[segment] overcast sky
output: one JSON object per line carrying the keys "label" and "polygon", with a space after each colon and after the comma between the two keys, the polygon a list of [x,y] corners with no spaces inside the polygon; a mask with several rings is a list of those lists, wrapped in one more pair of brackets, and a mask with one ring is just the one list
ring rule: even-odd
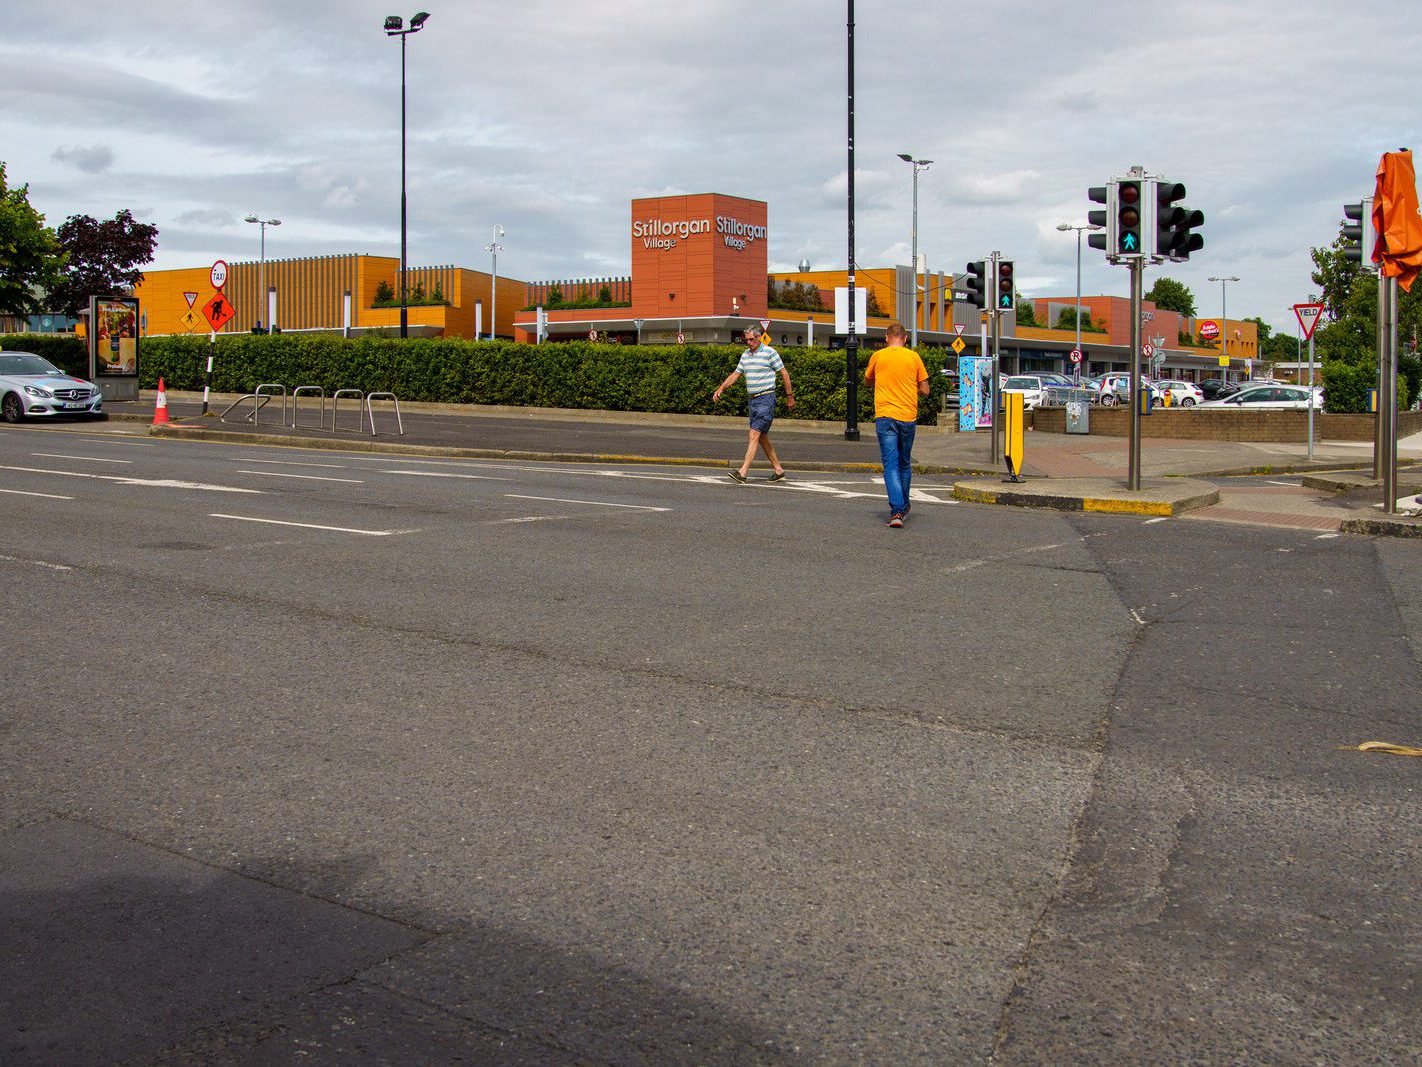
{"label": "overcast sky", "polygon": [[[1020,287],[1033,296],[1072,294],[1076,241],[1055,224],[1085,221],[1086,189],[1137,164],[1188,185],[1188,205],[1204,210],[1206,247],[1187,267],[1155,268],[1191,286],[1202,314],[1219,314],[1220,287],[1209,275],[1239,275],[1228,291],[1231,316],[1254,315],[1294,332],[1290,305],[1310,295],[1308,249],[1335,237],[1342,203],[1369,194],[1380,153],[1416,142],[1421,34],[1416,0],[1062,3],[857,2],[857,259],[862,268],[908,261],[912,173],[899,151],[936,161],[919,178],[919,241],[932,269],[956,270],[996,248],[1017,262]],[[628,272],[630,198],[710,190],[769,201],[771,269],[846,264],[846,3],[808,0],[526,0],[509,5],[431,2],[426,29],[408,39],[410,263],[488,267],[492,226],[506,227],[499,272],[528,280]],[[354,252],[399,255],[399,43],[380,30],[384,15],[417,11],[364,0],[230,0],[222,4],[9,0],[0,57],[0,158],[53,226],[75,213],[109,216],[123,207],[160,227],[159,268],[257,258],[258,229],[240,221],[249,213],[283,220],[267,237],[268,258]],[[1127,273],[1083,249],[1083,292],[1126,294]]]}

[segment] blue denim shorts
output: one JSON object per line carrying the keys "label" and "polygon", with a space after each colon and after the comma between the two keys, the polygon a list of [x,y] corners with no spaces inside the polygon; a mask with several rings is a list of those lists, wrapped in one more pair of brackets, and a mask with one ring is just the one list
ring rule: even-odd
{"label": "blue denim shorts", "polygon": [[749,398],[749,424],[750,428],[764,434],[769,431],[775,416],[776,402],[776,396],[774,391]]}

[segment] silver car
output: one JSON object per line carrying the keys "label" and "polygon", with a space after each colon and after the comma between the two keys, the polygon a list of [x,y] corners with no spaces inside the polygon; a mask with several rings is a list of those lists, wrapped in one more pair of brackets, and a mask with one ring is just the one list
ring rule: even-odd
{"label": "silver car", "polygon": [[[1264,385],[1243,388],[1228,397],[1202,403],[1199,407],[1204,410],[1262,409],[1307,409],[1310,405],[1310,389],[1306,386],[1280,385]],[[1323,392],[1321,387],[1315,387],[1312,393],[1312,407],[1320,410],[1323,406]]]}
{"label": "silver car", "polygon": [[99,387],[88,381],[70,376],[39,355],[16,351],[0,351],[0,418],[9,423],[17,423],[27,416],[50,417],[59,415],[82,416],[102,416],[102,395]]}

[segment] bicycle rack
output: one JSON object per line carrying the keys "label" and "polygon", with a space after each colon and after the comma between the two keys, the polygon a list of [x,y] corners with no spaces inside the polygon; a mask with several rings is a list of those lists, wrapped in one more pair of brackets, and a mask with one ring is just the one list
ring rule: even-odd
{"label": "bicycle rack", "polygon": [[297,426],[298,418],[298,398],[303,394],[316,395],[320,397],[320,409],[317,429],[325,431],[325,423],[326,393],[324,387],[318,386],[298,386],[291,393],[292,409],[292,418],[291,425],[294,430]]}
{"label": "bicycle rack", "polygon": [[271,395],[260,395],[251,392],[240,397],[221,412],[219,416],[220,421],[225,421],[226,415],[245,401],[250,400],[255,401],[253,413],[247,417],[247,421],[255,423],[255,413],[271,399]]}
{"label": "bicycle rack", "polygon": [[396,416],[399,435],[403,435],[403,424],[400,414],[398,398],[393,392],[372,392],[366,394],[365,399],[366,413],[369,418],[372,438],[376,435],[371,404],[372,399],[387,399],[393,402]]}
{"label": "bicycle rack", "polygon": [[[285,385],[278,383],[259,384],[254,391],[254,396],[270,395],[277,395],[273,393],[264,393],[265,390],[279,390],[282,401],[282,427],[287,426],[286,411],[288,395]],[[258,408],[254,408],[250,421],[256,426]]]}
{"label": "bicycle rack", "polygon": [[363,432],[365,414],[362,401],[364,395],[360,389],[341,389],[335,391],[332,396],[332,432],[339,432],[341,428],[337,425],[339,405],[339,401],[343,396],[356,398],[358,417],[358,427],[354,430],[350,430],[346,432]]}

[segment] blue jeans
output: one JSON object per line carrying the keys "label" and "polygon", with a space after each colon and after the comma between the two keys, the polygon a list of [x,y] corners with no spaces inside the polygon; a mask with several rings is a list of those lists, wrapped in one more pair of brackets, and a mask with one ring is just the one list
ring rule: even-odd
{"label": "blue jeans", "polygon": [[875,420],[883,468],[884,479],[891,512],[902,513],[908,509],[911,478],[911,452],[916,429],[915,422],[904,422],[881,416]]}

